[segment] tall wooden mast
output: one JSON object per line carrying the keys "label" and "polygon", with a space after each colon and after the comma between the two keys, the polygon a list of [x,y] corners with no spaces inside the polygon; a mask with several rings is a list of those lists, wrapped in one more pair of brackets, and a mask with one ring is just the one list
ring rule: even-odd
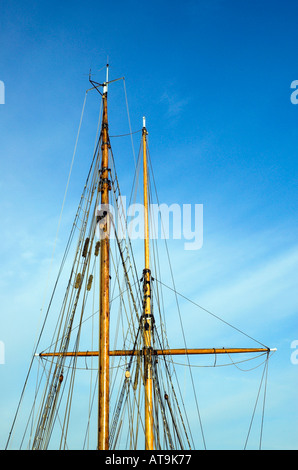
{"label": "tall wooden mast", "polygon": [[145,450],[153,450],[154,446],[153,425],[153,415],[152,411],[153,407],[152,372],[152,346],[151,342],[153,317],[151,310],[151,277],[149,251],[149,215],[148,192],[148,179],[147,156],[147,131],[145,122],[145,118],[143,118],[142,140],[143,148],[143,186],[144,196],[144,242],[145,268],[143,272],[143,325],[144,353],[144,377],[145,399]]}
{"label": "tall wooden mast", "polygon": [[109,252],[110,248],[109,235],[109,226],[108,213],[104,207],[108,208],[109,198],[110,183],[108,178],[109,174],[109,145],[108,124],[107,101],[108,65],[107,68],[107,76],[103,88],[103,93],[102,97],[103,101],[102,136],[102,158],[100,182],[101,200],[101,206],[103,221],[101,228],[100,270],[100,291],[99,348],[99,385],[98,408],[98,450],[106,450],[109,448],[109,314],[109,284],[110,280],[109,263]]}

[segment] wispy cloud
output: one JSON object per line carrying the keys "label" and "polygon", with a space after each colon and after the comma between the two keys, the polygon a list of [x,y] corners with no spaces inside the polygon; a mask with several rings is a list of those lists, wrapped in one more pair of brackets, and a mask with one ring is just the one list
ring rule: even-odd
{"label": "wispy cloud", "polygon": [[179,116],[182,112],[185,107],[188,103],[189,102],[188,98],[180,98],[174,93],[170,95],[169,92],[165,91],[162,95],[160,99],[160,102],[166,105],[166,118],[175,118]]}

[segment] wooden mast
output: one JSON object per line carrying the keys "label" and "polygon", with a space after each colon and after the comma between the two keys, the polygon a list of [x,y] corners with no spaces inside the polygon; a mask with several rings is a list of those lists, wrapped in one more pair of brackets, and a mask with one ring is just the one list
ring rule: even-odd
{"label": "wooden mast", "polygon": [[145,118],[143,118],[142,140],[143,148],[143,185],[144,207],[144,244],[145,266],[143,273],[143,321],[142,325],[143,329],[144,349],[144,377],[145,399],[145,450],[153,450],[154,446],[153,423],[153,415],[152,411],[153,407],[152,370],[152,346],[151,344],[152,328],[151,295],[151,277],[149,255],[149,216],[148,193],[148,179],[147,156],[147,131],[145,122]]}
{"label": "wooden mast", "polygon": [[102,96],[103,102],[102,135],[102,158],[100,182],[101,200],[101,210],[104,211],[101,215],[102,219],[101,233],[100,266],[100,297],[99,330],[99,381],[98,404],[98,450],[107,450],[109,447],[109,313],[109,284],[110,280],[109,263],[109,231],[108,210],[110,183],[108,178],[109,174],[109,144],[108,125],[107,102],[108,64],[107,71],[106,82],[104,83]]}

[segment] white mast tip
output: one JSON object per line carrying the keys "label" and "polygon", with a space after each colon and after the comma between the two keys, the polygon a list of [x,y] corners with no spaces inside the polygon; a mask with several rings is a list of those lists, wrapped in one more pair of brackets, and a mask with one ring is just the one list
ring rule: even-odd
{"label": "white mast tip", "polygon": [[147,127],[146,126],[146,120],[144,115],[143,117],[143,128]]}

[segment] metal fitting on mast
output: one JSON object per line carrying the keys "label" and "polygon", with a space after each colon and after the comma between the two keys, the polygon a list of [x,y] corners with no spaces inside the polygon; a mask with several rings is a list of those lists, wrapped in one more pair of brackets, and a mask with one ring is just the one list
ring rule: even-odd
{"label": "metal fitting on mast", "polygon": [[106,74],[106,80],[103,84],[103,94],[106,94],[108,90],[108,80],[109,68],[109,64],[107,64],[106,67],[107,67]]}
{"label": "metal fitting on mast", "polygon": [[143,123],[142,134],[148,135],[148,133],[146,127],[146,119],[144,115],[143,117]]}

